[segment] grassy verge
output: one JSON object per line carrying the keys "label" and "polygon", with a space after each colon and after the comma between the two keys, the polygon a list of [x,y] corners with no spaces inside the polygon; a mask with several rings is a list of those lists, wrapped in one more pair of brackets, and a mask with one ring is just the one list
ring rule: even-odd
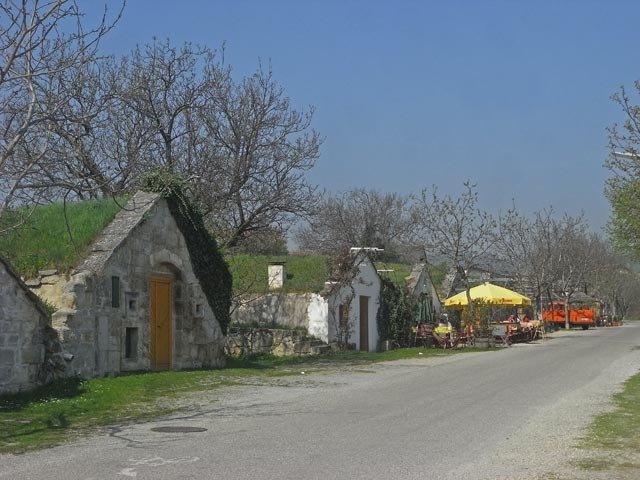
{"label": "grassy verge", "polygon": [[134,374],[112,378],[104,378],[88,380],[68,379],[29,393],[5,396],[0,396],[0,453],[16,453],[61,443],[75,436],[92,432],[101,427],[131,423],[148,420],[172,413],[178,408],[172,399],[190,392],[213,390],[224,386],[249,384],[256,385],[255,378],[260,377],[264,379],[289,375],[298,375],[303,368],[306,374],[351,366],[364,365],[382,361],[455,354],[476,349],[462,350],[424,350],[412,348],[379,353],[352,352],[310,357],[284,357],[262,356],[228,359],[228,368],[221,370],[204,370]]}
{"label": "grassy verge", "polygon": [[640,459],[637,455],[640,451],[640,373],[625,382],[623,391],[613,396],[614,407],[612,411],[597,416],[589,429],[587,436],[581,440],[579,447],[594,452],[586,458],[575,463],[579,467],[584,470],[606,474],[608,478],[627,478],[629,474],[640,472]]}

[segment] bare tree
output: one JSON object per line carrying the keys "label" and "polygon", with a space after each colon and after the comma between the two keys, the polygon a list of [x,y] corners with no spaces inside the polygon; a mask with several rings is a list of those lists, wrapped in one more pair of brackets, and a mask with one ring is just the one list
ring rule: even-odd
{"label": "bare tree", "polygon": [[[319,152],[320,138],[310,127],[314,108],[305,112],[293,109],[282,88],[273,80],[271,72],[260,69],[238,82],[233,79],[231,68],[224,63],[224,48],[218,53],[208,48],[184,44],[179,49],[166,42],[155,41],[138,49],[123,58],[112,75],[122,84],[118,97],[123,123],[130,122],[127,131],[145,132],[130,146],[139,158],[133,170],[145,170],[160,167],[182,175],[189,180],[194,198],[200,206],[210,227],[224,246],[235,247],[252,237],[274,232],[283,234],[297,215],[306,215],[315,201],[315,188],[306,181],[304,175],[314,164]],[[128,113],[133,113],[136,123],[132,124]]]}
{"label": "bare tree", "polygon": [[117,99],[125,105],[124,114],[132,112],[142,120],[140,126],[147,129],[145,143],[141,160],[144,170],[160,166],[171,172],[189,175],[191,164],[189,155],[198,143],[203,132],[201,123],[193,120],[200,117],[205,101],[205,89],[210,87],[203,73],[209,64],[214,61],[215,52],[206,47],[195,46],[186,42],[180,48],[172,46],[169,40],[161,42],[154,39],[151,43],[137,48],[121,59],[118,68],[112,73],[122,85]]}
{"label": "bare tree", "polygon": [[13,203],[26,204],[70,194],[80,198],[115,194],[135,186],[139,175],[151,169],[162,168],[188,178],[194,196],[223,245],[236,246],[251,237],[272,238],[272,232],[282,235],[298,215],[307,215],[316,199],[316,188],[307,182],[304,174],[315,164],[321,140],[311,126],[314,109],[296,110],[269,72],[262,69],[236,83],[229,66],[217,61],[215,50],[186,43],[177,49],[168,42],[153,41],[116,61],[97,57],[98,42],[113,26],[120,14],[110,23],[105,15],[95,28],[86,30],[81,22],[83,16],[73,0],[9,0],[0,7],[0,111],[0,216]]}
{"label": "bare tree", "polygon": [[46,124],[37,129],[37,135],[41,138],[49,138],[49,152],[42,162],[44,168],[30,176],[29,181],[24,185],[28,189],[42,187],[48,185],[63,192],[71,192],[78,198],[110,196],[120,191],[123,183],[123,171],[119,166],[120,162],[113,162],[110,155],[104,154],[113,148],[113,137],[107,134],[110,124],[114,122],[110,115],[111,106],[114,102],[114,88],[105,78],[104,67],[109,64],[110,59],[101,59],[90,64],[82,64],[61,72],[57,80],[43,89],[43,96],[52,102],[62,97],[56,112]]}
{"label": "bare tree", "polygon": [[230,69],[218,68],[208,72],[211,85],[207,90],[205,114],[206,145],[209,153],[207,168],[202,171],[200,196],[210,223],[226,246],[233,247],[258,232],[270,229],[285,232],[296,217],[308,215],[317,200],[316,188],[305,179],[305,173],[315,165],[321,143],[320,135],[310,127],[315,109],[297,110],[293,108],[283,89],[273,78],[272,72],[259,67],[254,73],[238,82],[232,80]]}
{"label": "bare tree", "polygon": [[521,291],[525,291],[534,274],[535,267],[532,263],[536,246],[532,232],[534,228],[533,222],[519,212],[514,206],[498,218],[495,254],[497,258],[508,266],[510,274],[514,279]]}
{"label": "bare tree", "polygon": [[524,217],[513,208],[500,218],[495,250],[497,257],[509,266],[510,273],[523,291],[533,290],[537,307],[541,309],[542,299],[545,294],[549,302],[556,295],[563,297],[567,306],[573,294],[580,290],[585,290],[587,285],[593,282],[597,272],[605,268],[609,260],[604,243],[597,235],[589,231],[588,224],[583,216],[573,217],[565,214],[561,219],[554,217],[553,209],[549,208],[535,213],[532,220]]}
{"label": "bare tree", "polygon": [[609,243],[601,239],[592,249],[592,255],[596,263],[596,268],[589,282],[591,293],[597,296],[601,303],[602,313],[610,316],[615,319],[623,319],[631,309],[636,308],[640,305],[640,280],[637,275],[629,266],[629,259],[615,251]]}
{"label": "bare tree", "polygon": [[478,208],[478,194],[476,185],[466,181],[461,195],[456,198],[446,195],[440,195],[435,186],[431,190],[425,189],[413,210],[415,221],[419,228],[419,239],[424,243],[427,253],[446,260],[456,268],[464,284],[470,309],[473,310],[473,304],[469,291],[471,287],[468,274],[471,269],[486,266],[488,255],[495,242],[496,222],[492,215]]}
{"label": "bare tree", "polygon": [[623,321],[629,312],[637,314],[639,306],[640,290],[640,280],[637,274],[627,269],[620,268],[611,279],[612,281],[609,299],[610,301],[612,317]]}
{"label": "bare tree", "polygon": [[555,223],[555,232],[556,245],[553,253],[556,275],[554,287],[558,293],[565,298],[565,327],[570,328],[568,311],[572,296],[583,287],[589,276],[594,271],[595,261],[592,251],[596,236],[588,231],[588,225],[583,217],[575,217],[565,216],[562,221]]}
{"label": "bare tree", "polygon": [[496,242],[495,255],[509,270],[509,275],[513,277],[521,292],[533,292],[537,313],[541,311],[543,294],[551,290],[554,284],[557,271],[553,264],[556,242],[557,222],[554,218],[553,209],[549,208],[536,212],[531,220],[524,216],[513,207],[499,218]]}
{"label": "bare tree", "polygon": [[93,63],[100,39],[109,32],[119,18],[121,9],[116,15],[114,20],[108,21],[106,6],[104,15],[98,25],[87,30],[83,24],[83,16],[74,0],[53,0],[47,1],[29,0],[19,1],[9,0],[0,5],[0,130],[0,217],[11,204],[18,201],[23,205],[35,202],[58,186],[50,182],[40,183],[46,177],[45,172],[56,168],[61,169],[61,162],[51,150],[53,140],[50,126],[61,116],[73,95],[72,86],[66,83],[65,79],[70,73]]}
{"label": "bare tree", "polygon": [[410,198],[396,193],[384,193],[372,190],[356,189],[334,197],[325,198],[316,208],[307,225],[296,231],[296,240],[302,249],[332,251],[357,246],[377,247],[385,250],[384,259],[394,258],[404,243],[407,243],[414,228],[410,210]]}

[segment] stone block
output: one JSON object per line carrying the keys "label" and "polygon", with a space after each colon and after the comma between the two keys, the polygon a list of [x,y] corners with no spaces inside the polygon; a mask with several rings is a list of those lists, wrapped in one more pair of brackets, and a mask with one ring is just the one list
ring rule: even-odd
{"label": "stone block", "polygon": [[41,364],[44,360],[44,348],[31,347],[33,348],[26,348],[22,350],[22,362],[29,364]]}
{"label": "stone block", "polygon": [[19,330],[20,322],[14,321],[13,322],[11,318],[6,320],[8,321],[0,322],[0,333],[4,334],[17,333]]}
{"label": "stone block", "polygon": [[283,341],[283,342],[278,345],[273,349],[271,353],[276,356],[285,356],[289,355],[293,353],[293,348],[289,349],[287,343]]}
{"label": "stone block", "polygon": [[47,270],[42,270],[38,271],[38,273],[39,275],[44,277],[47,276],[52,276],[57,274],[59,270],[55,269],[49,269]]}
{"label": "stone block", "polygon": [[84,332],[79,336],[81,341],[85,343],[88,343],[93,344],[94,340],[94,336],[93,332]]}
{"label": "stone block", "polygon": [[39,380],[39,366],[37,367],[32,365],[28,368],[27,373],[28,373],[27,380],[29,385],[34,386],[38,384]]}
{"label": "stone block", "polygon": [[59,310],[52,315],[52,327],[57,329],[69,326],[72,323],[74,314],[77,313],[73,310]]}
{"label": "stone block", "polygon": [[13,349],[3,348],[4,349],[0,349],[0,365],[13,365],[15,362],[15,350]]}
{"label": "stone block", "polygon": [[311,353],[314,354],[322,354],[331,352],[331,348],[329,345],[323,344],[319,344],[321,345],[315,345],[311,347]]}
{"label": "stone block", "polygon": [[309,341],[299,341],[301,342],[296,342],[294,346],[294,352],[300,354],[307,354],[311,353],[311,342]]}
{"label": "stone block", "polygon": [[62,278],[58,275],[51,275],[44,277],[41,279],[41,283],[45,285],[50,285],[57,284],[61,279]]}
{"label": "stone block", "polygon": [[74,331],[66,327],[54,327],[56,330],[59,336],[60,342],[65,343],[67,343],[72,342],[76,340],[77,336]]}
{"label": "stone block", "polygon": [[19,385],[23,389],[28,387],[29,381],[29,370],[30,370],[27,366],[23,365],[19,365],[12,369],[12,383]]}
{"label": "stone block", "polygon": [[11,381],[13,374],[13,366],[0,366],[0,393],[3,393],[4,391],[2,387],[3,384],[7,384]]}

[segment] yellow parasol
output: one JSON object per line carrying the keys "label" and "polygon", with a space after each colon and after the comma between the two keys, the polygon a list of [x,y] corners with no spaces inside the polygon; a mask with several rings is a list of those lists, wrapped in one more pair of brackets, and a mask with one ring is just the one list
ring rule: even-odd
{"label": "yellow parasol", "polygon": [[[484,284],[476,286],[470,289],[470,294],[472,301],[479,300],[498,305],[522,305],[527,306],[531,305],[531,299],[516,292],[500,286],[485,282]],[[444,302],[444,306],[466,306],[468,303],[467,296],[467,292],[463,291],[451,297],[447,298]]]}

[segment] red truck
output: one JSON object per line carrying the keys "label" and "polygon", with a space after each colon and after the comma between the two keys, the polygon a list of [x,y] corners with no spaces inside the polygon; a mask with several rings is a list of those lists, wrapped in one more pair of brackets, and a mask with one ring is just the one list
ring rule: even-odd
{"label": "red truck", "polygon": [[[570,327],[575,327],[579,326],[586,330],[595,325],[595,315],[593,310],[589,308],[585,308],[575,309],[569,308],[569,323]],[[547,306],[547,309],[542,311],[542,320],[555,324],[559,327],[565,327],[565,302],[552,302],[552,304]]]}

